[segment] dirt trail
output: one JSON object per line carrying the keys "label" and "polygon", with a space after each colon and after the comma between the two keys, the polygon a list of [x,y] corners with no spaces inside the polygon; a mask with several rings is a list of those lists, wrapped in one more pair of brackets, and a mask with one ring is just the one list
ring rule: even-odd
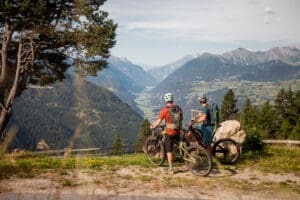
{"label": "dirt trail", "polygon": [[19,178],[13,177],[0,181],[0,199],[52,199],[82,199],[86,200],[95,199],[223,199],[228,199],[232,200],[239,199],[253,199],[257,200],[270,199],[300,199],[300,178],[292,174],[266,174],[259,171],[249,169],[239,170],[232,168],[215,171],[207,177],[198,177],[193,175],[183,167],[177,168],[177,172],[173,175],[166,174],[161,167],[153,168],[149,169],[131,166],[112,170],[74,170],[63,173],[45,173],[32,178]]}

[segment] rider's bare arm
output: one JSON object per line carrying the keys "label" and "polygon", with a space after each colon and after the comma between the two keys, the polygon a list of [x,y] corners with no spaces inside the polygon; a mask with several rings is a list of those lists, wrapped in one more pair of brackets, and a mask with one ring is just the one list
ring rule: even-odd
{"label": "rider's bare arm", "polygon": [[200,114],[193,119],[195,121],[193,122],[199,123],[204,122],[206,119],[206,114],[200,113],[198,113]]}
{"label": "rider's bare arm", "polygon": [[154,129],[158,127],[162,121],[162,119],[157,119],[156,121],[152,123],[151,128]]}
{"label": "rider's bare arm", "polygon": [[202,122],[206,121],[207,115],[205,114],[201,114],[199,118],[200,122]]}

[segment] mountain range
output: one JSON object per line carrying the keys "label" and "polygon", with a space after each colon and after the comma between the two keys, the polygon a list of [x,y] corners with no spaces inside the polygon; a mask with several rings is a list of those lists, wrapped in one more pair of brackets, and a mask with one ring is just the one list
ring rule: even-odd
{"label": "mountain range", "polygon": [[229,89],[233,89],[236,94],[240,108],[244,99],[249,98],[256,104],[261,104],[267,100],[274,100],[276,91],[278,92],[281,87],[286,87],[291,86],[295,89],[299,89],[300,71],[300,49],[296,47],[284,47],[280,48],[274,48],[264,52],[254,52],[242,48],[220,55],[216,55],[205,53],[189,61],[185,64],[174,71],[151,91],[151,105],[159,105],[158,108],[164,105],[162,95],[167,92],[172,92],[177,97],[176,102],[181,105],[187,112],[198,107],[196,98],[200,95],[206,94],[210,100],[220,104],[224,95]]}
{"label": "mountain range", "polygon": [[[9,124],[17,124],[19,130],[12,146],[14,148],[18,147],[31,148],[41,139],[45,139],[51,148],[65,148],[70,142],[77,127],[81,127],[81,134],[76,137],[75,147],[111,146],[115,133],[120,133],[123,143],[129,145],[134,144],[143,118],[147,117],[151,119],[156,117],[159,110],[164,105],[163,96],[166,92],[172,92],[175,96],[175,103],[183,107],[185,120],[189,120],[189,110],[198,108],[197,96],[205,93],[210,100],[220,104],[224,95],[229,89],[233,89],[240,108],[246,98],[250,98],[251,102],[257,105],[261,105],[267,100],[272,101],[282,87],[290,87],[299,91],[300,85],[300,47],[293,47],[278,47],[265,51],[252,51],[241,48],[219,55],[205,53],[196,57],[192,56],[186,56],[167,65],[146,71],[141,67],[124,58],[110,57],[108,68],[101,70],[96,77],[88,77],[79,86],[74,77],[74,73],[70,73],[64,82],[54,84],[49,88],[30,88],[17,98],[13,109],[15,114]],[[82,88],[79,93],[77,87]]]}
{"label": "mountain range", "polygon": [[293,46],[289,47],[276,47],[271,49],[267,51],[251,51],[243,48],[239,48],[233,51],[231,51],[227,52],[220,56],[229,60],[234,64],[247,65],[254,65],[266,62],[275,60],[279,60],[288,64],[295,65],[299,65],[300,63],[299,47],[297,46]]}
{"label": "mountain range", "polygon": [[[177,103],[180,104],[188,111],[198,106],[195,98],[201,94],[207,94],[211,100],[220,104],[225,93],[230,89],[234,89],[238,100],[238,106],[241,107],[245,98],[250,98],[254,104],[261,105],[264,101],[268,100],[272,101],[280,87],[286,87],[290,86],[297,88],[299,83],[292,80],[299,80],[300,58],[300,50],[299,46],[290,46],[288,47],[276,47],[266,51],[253,51],[243,48],[241,48],[218,55],[207,53],[196,56],[188,55],[169,64],[144,71],[142,67],[134,64],[126,59],[114,57],[110,59],[110,67],[100,72],[98,77],[93,78],[93,82],[108,88],[141,115],[148,117],[145,113],[145,106],[148,113],[152,108],[153,112],[149,115],[156,115],[160,107],[164,105],[163,98],[164,93],[172,91],[177,98]],[[137,98],[141,99],[141,95],[144,95],[142,105],[140,99],[137,103]]]}

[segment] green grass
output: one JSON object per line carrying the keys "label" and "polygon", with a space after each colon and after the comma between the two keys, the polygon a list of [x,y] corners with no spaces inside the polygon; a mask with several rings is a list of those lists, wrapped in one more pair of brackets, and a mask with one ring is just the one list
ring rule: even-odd
{"label": "green grass", "polygon": [[294,148],[290,149],[285,147],[266,147],[266,149],[262,152],[247,152],[246,154],[242,154],[241,158],[238,162],[238,166],[241,167],[245,167],[245,166],[257,169],[265,172],[278,173],[293,173],[300,176],[300,149],[298,148]]}
{"label": "green grass", "polygon": [[289,191],[291,190],[300,194],[300,190],[299,185],[298,186],[295,182],[291,181],[283,181],[285,182],[280,182],[279,184],[279,188],[283,190]]}
{"label": "green grass", "polygon": [[0,179],[6,178],[10,176],[15,175],[23,177],[29,176],[51,170],[63,173],[68,169],[70,170],[75,169],[88,169],[99,170],[103,169],[110,170],[114,171],[122,166],[132,166],[130,165],[141,166],[147,168],[152,166],[146,158],[144,154],[138,154],[115,156],[108,156],[78,157],[69,157],[67,158],[43,156],[34,156],[30,153],[26,153],[21,155],[7,155],[1,158],[0,163]]}
{"label": "green grass", "polygon": [[102,167],[108,168],[112,168],[122,166],[129,166],[134,165],[139,166],[148,167],[152,166],[146,158],[147,157],[143,154],[134,154],[130,155],[112,156],[103,156],[85,157],[79,158],[77,162],[77,166],[80,168],[99,169],[104,168]]}
{"label": "green grass", "polygon": [[[0,179],[7,178],[14,175],[22,177],[31,177],[37,174],[50,171],[57,172],[61,174],[65,174],[67,170],[80,169],[103,170],[103,169],[107,170],[114,171],[124,166],[139,166],[146,169],[154,167],[152,166],[143,153],[117,156],[85,156],[63,158],[61,157],[35,156],[31,152],[20,155],[6,155],[0,158]],[[269,147],[263,152],[250,152],[243,154],[240,159],[234,166],[238,168],[249,168],[257,169],[264,172],[277,173],[293,173],[300,176],[300,149],[298,148],[289,149],[281,147]],[[144,180],[148,180],[149,177],[140,177]],[[176,162],[175,166],[184,164]]]}

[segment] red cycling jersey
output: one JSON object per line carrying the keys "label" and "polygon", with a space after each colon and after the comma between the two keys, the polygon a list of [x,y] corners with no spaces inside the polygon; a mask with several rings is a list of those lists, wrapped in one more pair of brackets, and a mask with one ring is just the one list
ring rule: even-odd
{"label": "red cycling jersey", "polygon": [[[158,118],[162,120],[166,120],[165,121],[166,124],[171,123],[171,119],[168,108],[167,107],[163,107],[165,108],[162,108],[159,114]],[[179,133],[181,131],[179,130],[174,129],[166,128],[166,130],[165,130],[167,134],[171,135],[175,135]],[[181,111],[180,114],[181,119],[183,118],[182,113]],[[168,107],[172,107],[175,105],[171,104],[173,105],[168,105]]]}

